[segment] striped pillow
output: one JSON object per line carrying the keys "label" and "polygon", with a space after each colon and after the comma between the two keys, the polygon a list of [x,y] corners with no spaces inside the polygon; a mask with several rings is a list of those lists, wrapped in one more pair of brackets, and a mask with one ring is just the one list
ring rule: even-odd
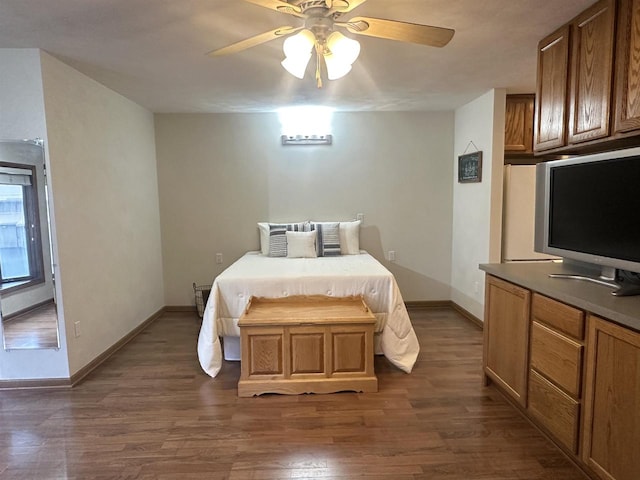
{"label": "striped pillow", "polygon": [[316,245],[317,255],[318,257],[325,256],[338,256],[341,254],[339,229],[339,222],[311,222],[308,228],[312,231],[317,231]]}
{"label": "striped pillow", "polygon": [[305,222],[300,223],[282,224],[270,224],[269,239],[269,257],[287,257],[287,248],[286,231],[293,231],[300,232],[305,231]]}

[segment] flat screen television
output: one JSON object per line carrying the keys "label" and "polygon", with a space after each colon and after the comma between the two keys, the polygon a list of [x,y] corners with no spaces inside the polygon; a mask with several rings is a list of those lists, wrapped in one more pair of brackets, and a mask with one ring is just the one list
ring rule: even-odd
{"label": "flat screen television", "polygon": [[615,287],[615,280],[626,282],[625,289],[614,294],[629,294],[635,284],[639,282],[640,262],[640,147],[626,150],[610,152],[541,163],[536,166],[536,206],[535,251],[552,254],[598,267],[601,273],[591,280],[603,282],[608,281]]}

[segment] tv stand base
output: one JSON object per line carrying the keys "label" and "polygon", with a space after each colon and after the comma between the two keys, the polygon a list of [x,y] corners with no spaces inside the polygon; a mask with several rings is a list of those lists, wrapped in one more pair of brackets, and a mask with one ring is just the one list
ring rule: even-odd
{"label": "tv stand base", "polygon": [[592,277],[586,275],[572,274],[549,274],[550,279],[551,278],[569,279],[586,281],[609,287],[615,289],[610,293],[615,296],[629,296],[640,295],[640,284],[619,284],[614,282]]}

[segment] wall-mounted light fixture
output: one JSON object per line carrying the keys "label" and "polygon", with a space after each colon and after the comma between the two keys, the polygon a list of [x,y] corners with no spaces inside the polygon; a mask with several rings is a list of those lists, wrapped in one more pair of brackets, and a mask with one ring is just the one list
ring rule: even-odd
{"label": "wall-mounted light fixture", "polygon": [[282,145],[332,145],[332,137],[331,133],[326,135],[282,135],[281,137]]}
{"label": "wall-mounted light fixture", "polygon": [[281,124],[281,139],[282,145],[331,145],[333,138],[331,131],[331,124],[333,109],[327,107],[311,106],[298,106],[294,107],[281,108],[278,112]]}

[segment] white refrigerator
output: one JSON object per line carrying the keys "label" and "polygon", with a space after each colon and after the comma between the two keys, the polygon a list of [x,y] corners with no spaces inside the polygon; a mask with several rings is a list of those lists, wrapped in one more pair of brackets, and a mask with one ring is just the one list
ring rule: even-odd
{"label": "white refrigerator", "polygon": [[535,165],[505,165],[504,176],[502,245],[502,262],[529,261],[550,261],[558,258],[534,251],[535,199],[535,193],[536,169]]}

